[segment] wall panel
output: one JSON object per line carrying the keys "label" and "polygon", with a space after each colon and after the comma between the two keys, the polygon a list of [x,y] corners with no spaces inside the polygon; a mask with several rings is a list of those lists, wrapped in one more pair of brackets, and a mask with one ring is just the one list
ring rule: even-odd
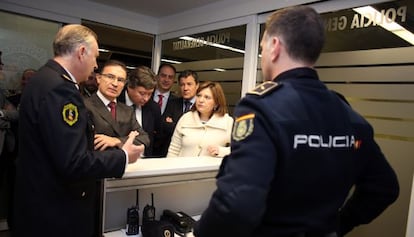
{"label": "wall panel", "polygon": [[385,237],[392,236],[404,236],[406,227],[414,166],[414,161],[411,156],[414,152],[414,54],[414,47],[367,50],[327,53],[322,54],[316,68],[321,79],[331,89],[344,95],[351,105],[355,109],[370,122],[374,129],[375,137],[382,150],[397,173],[400,184],[400,198],[378,218],[369,225],[360,227],[353,231],[347,236],[354,237],[377,236]]}

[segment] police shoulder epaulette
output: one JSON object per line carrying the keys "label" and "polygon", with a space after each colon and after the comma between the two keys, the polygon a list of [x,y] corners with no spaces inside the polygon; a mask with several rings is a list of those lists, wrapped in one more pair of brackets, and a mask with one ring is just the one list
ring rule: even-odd
{"label": "police shoulder epaulette", "polygon": [[73,81],[68,75],[64,74],[61,75],[63,79],[67,80],[75,84],[77,83]]}
{"label": "police shoulder epaulette", "polygon": [[257,86],[252,90],[247,93],[247,94],[251,94],[261,96],[273,91],[276,89],[281,87],[282,85],[282,84],[275,82],[271,81],[267,81]]}

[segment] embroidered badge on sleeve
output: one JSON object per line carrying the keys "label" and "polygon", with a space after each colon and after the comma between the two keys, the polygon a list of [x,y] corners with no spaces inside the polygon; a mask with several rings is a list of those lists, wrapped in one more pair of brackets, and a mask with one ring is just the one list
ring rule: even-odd
{"label": "embroidered badge on sleeve", "polygon": [[62,112],[63,119],[70,127],[78,121],[78,110],[77,106],[71,103],[64,105]]}
{"label": "embroidered badge on sleeve", "polygon": [[255,114],[251,113],[251,114],[244,115],[240,117],[236,118],[233,129],[232,136],[233,140],[237,141],[241,141],[247,137],[253,132],[254,128],[254,120]]}

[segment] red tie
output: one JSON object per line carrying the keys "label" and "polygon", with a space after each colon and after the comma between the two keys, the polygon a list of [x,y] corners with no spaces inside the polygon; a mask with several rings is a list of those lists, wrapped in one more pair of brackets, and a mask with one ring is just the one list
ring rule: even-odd
{"label": "red tie", "polygon": [[157,96],[159,97],[158,101],[158,105],[159,105],[161,109],[162,107],[163,100],[163,96],[164,95],[160,94]]}
{"label": "red tie", "polygon": [[116,103],[112,101],[108,104],[108,106],[110,109],[112,117],[115,121],[116,117]]}

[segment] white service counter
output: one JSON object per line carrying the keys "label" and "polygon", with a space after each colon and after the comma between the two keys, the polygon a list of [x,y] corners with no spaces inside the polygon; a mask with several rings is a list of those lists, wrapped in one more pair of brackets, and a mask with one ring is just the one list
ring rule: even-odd
{"label": "white service counter", "polygon": [[222,158],[204,157],[181,157],[177,158],[163,158],[141,159],[128,167],[122,179],[105,179],[103,218],[103,227],[104,233],[110,231],[116,231],[126,226],[126,209],[136,204],[137,197],[136,190],[139,190],[138,200],[140,212],[140,220],[142,220],[142,210],[147,204],[151,204],[151,193],[154,193],[154,205],[156,209],[156,217],[158,220],[164,209],[169,209],[173,211],[183,211],[192,216],[200,215],[207,205],[212,193],[215,189],[215,177],[222,160]]}

